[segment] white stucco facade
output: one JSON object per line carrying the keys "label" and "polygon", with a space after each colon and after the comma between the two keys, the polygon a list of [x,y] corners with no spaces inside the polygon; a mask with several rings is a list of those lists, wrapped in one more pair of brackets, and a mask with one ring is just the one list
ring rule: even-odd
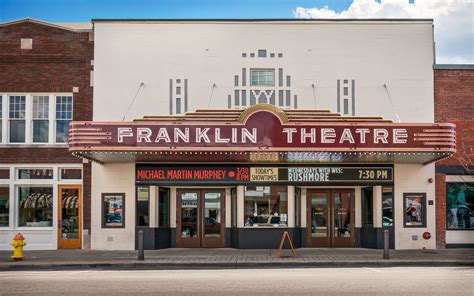
{"label": "white stucco facade", "polygon": [[[198,22],[144,22],[94,22],[94,121],[111,121],[130,120],[148,114],[176,114],[176,98],[181,99],[181,113],[185,111],[184,100],[187,95],[187,112],[200,108],[227,108],[229,96],[231,101],[230,107],[250,106],[250,92],[273,91],[275,104],[279,106],[279,91],[283,91],[284,107],[295,108],[294,96],[297,96],[297,108],[328,109],[344,113],[344,87],[347,86],[348,114],[360,116],[382,116],[396,121],[396,111],[402,122],[433,122],[433,26],[432,21],[338,21]],[[250,69],[275,69],[275,86],[261,87],[250,86]],[[129,111],[127,110],[142,82],[144,83]],[[235,104],[235,90],[239,92],[240,105]],[[286,92],[290,90],[290,104],[286,106]],[[258,57],[259,50],[266,50],[266,57]],[[245,90],[246,104],[242,104],[242,90]],[[283,74],[281,87],[279,79],[280,68]],[[245,87],[243,83],[242,69],[245,69]],[[181,87],[181,94],[177,94],[176,86]],[[338,79],[340,105],[338,110]]]}
{"label": "white stucco facade", "polygon": [[[435,196],[435,184],[429,182],[429,179],[434,179],[434,164],[421,165],[415,164],[395,164],[394,169],[395,174],[394,183],[394,192],[395,204],[394,209],[395,217],[395,239],[396,249],[421,249],[423,248],[432,249],[436,248],[435,207],[436,209]],[[426,193],[426,227],[407,228],[404,224],[404,215],[405,211],[403,201],[404,193]],[[423,239],[423,232],[429,232],[432,237],[428,240]],[[429,201],[434,202],[431,206]]]}
{"label": "white stucco facade", "polygon": [[[135,163],[115,164],[106,164],[104,165],[92,163],[92,170],[91,207],[91,249],[106,250],[130,250],[135,248],[135,173]],[[101,197],[103,193],[118,193],[116,192],[125,193],[125,228],[102,228],[102,210]]]}
{"label": "white stucco facade", "polygon": [[[328,109],[352,116],[378,116],[406,123],[433,122],[433,24],[431,20],[408,21],[267,21],[263,22],[95,21],[94,26],[94,121],[128,121],[148,115],[174,115],[201,108],[244,108],[256,103],[269,103],[284,108],[315,109]],[[111,164],[96,164],[92,165],[91,249],[131,250],[135,248],[135,163]],[[396,249],[435,249],[435,185],[427,181],[434,176],[434,164],[400,164],[394,163],[394,232]],[[126,196],[125,228],[110,229],[101,227],[101,193],[123,192]],[[404,228],[403,193],[426,193],[426,228]],[[274,71],[273,85],[251,86],[251,70],[264,69]],[[382,228],[382,188],[374,185],[374,228]],[[244,228],[244,205],[243,186],[237,186],[236,228]],[[361,186],[351,186],[355,194],[355,227],[361,227]],[[176,228],[176,187],[170,187],[170,228]],[[308,186],[301,189],[301,225],[306,228],[307,210],[306,194]],[[292,202],[288,209],[291,227],[295,226],[294,187],[290,186],[289,197]],[[230,205],[227,209],[226,226],[230,226]],[[427,230],[433,237],[426,241],[422,236]],[[226,203],[230,203],[230,193],[226,191]]]}

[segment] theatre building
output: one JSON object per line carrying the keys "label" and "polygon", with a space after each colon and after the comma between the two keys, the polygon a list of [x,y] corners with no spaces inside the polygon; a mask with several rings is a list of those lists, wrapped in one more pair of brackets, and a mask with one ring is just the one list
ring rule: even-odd
{"label": "theatre building", "polygon": [[69,142],[70,152],[78,158],[92,162],[91,195],[91,249],[125,250],[135,249],[138,230],[144,230],[146,248],[194,247],[276,248],[284,231],[288,231],[296,247],[358,247],[381,248],[384,229],[388,229],[392,248],[405,249],[436,248],[435,162],[455,154],[455,126],[448,123],[434,123],[433,84],[433,21],[415,20],[94,20],[94,112],[92,121],[73,121],[70,127]]}
{"label": "theatre building", "polygon": [[0,250],[11,250],[10,244],[16,233],[21,232],[25,237],[27,250],[37,250],[67,248],[82,248],[87,245],[87,240],[89,227],[90,164],[74,157],[69,153],[67,140],[69,123],[73,120],[92,120],[92,88],[90,81],[92,66],[93,43],[91,39],[92,27],[91,23],[63,24],[59,25],[30,19],[23,19],[0,24]]}
{"label": "theatre building", "polygon": [[284,231],[288,231],[297,247],[381,247],[382,230],[390,229],[393,248],[434,248],[435,216],[433,173],[433,162],[450,156],[455,150],[455,132],[452,124],[417,124],[395,123],[375,117],[344,117],[328,111],[304,110],[283,110],[268,104],[258,104],[243,110],[231,109],[204,109],[181,116],[150,116],[131,122],[73,122],[70,132],[70,149],[76,155],[93,161],[92,222],[101,225],[92,232],[92,248],[134,248],[134,240],[137,230],[144,230],[147,248],[196,247],[275,248]]}

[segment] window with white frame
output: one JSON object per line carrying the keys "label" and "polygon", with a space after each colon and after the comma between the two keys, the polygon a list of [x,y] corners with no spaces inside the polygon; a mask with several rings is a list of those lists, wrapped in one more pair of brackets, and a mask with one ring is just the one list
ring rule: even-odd
{"label": "window with white frame", "polygon": [[10,126],[9,141],[12,143],[25,143],[26,124],[25,120],[26,116],[26,96],[22,95],[9,96],[9,128]]}
{"label": "window with white frame", "polygon": [[73,119],[73,96],[67,93],[63,94],[33,93],[19,93],[12,94],[4,93],[0,93],[0,143],[23,144],[43,145],[52,144],[59,144],[63,145],[67,143],[68,137],[69,124]]}
{"label": "window with white frame", "polygon": [[17,191],[18,193],[18,227],[52,227],[53,215],[52,208],[53,210],[53,188],[50,186],[19,186]]}
{"label": "window with white frame", "polygon": [[9,227],[9,211],[10,205],[9,190],[9,186],[7,185],[0,185],[0,227]]}
{"label": "window with white frame", "polygon": [[59,176],[60,180],[81,180],[82,178],[82,169],[78,168],[61,168],[60,171]]}
{"label": "window with white frame", "polygon": [[68,138],[68,134],[69,124],[72,119],[72,105],[73,103],[72,96],[56,96],[56,143],[66,143]]}
{"label": "window with white frame", "polygon": [[49,96],[33,96],[33,111],[32,118],[33,120],[32,124],[33,136],[33,143],[48,143],[49,139]]}
{"label": "window with white frame", "polygon": [[275,77],[274,69],[251,69],[251,85],[254,86],[274,86],[275,81],[274,77]]}

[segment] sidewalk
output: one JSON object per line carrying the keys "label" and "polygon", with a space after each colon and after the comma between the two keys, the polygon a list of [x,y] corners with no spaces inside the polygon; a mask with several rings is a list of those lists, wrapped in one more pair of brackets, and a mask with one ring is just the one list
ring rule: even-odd
{"label": "sidewalk", "polygon": [[98,251],[76,250],[25,251],[25,261],[14,262],[10,261],[11,251],[0,251],[0,271],[14,270],[77,269],[88,269],[92,268],[105,269],[161,269],[248,268],[281,268],[314,267],[378,267],[401,266],[474,266],[474,249],[420,250],[390,250],[390,260],[382,260],[383,251],[370,249],[296,249],[297,257],[290,257],[291,250],[283,250],[282,254],[288,257],[276,258],[276,250],[206,249],[164,249],[145,251],[145,261],[137,261],[137,251]]}

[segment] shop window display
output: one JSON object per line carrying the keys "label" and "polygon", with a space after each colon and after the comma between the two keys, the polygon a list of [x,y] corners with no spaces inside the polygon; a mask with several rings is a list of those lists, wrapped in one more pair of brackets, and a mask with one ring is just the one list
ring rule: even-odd
{"label": "shop window display", "polygon": [[18,191],[19,195],[18,203],[19,201],[19,214],[18,227],[52,227],[52,221],[53,215],[52,211],[53,205],[53,187],[25,187],[21,186]]}
{"label": "shop window display", "polygon": [[288,204],[287,186],[246,186],[244,193],[244,212],[245,226],[250,227],[286,227],[288,222],[287,208]]}
{"label": "shop window display", "polygon": [[102,196],[102,228],[125,228],[125,193],[103,193]]}
{"label": "shop window display", "polygon": [[53,179],[53,169],[18,169],[18,179]]}
{"label": "shop window display", "polygon": [[447,229],[474,229],[474,183],[447,183],[446,185],[447,195],[446,193],[447,201]]}
{"label": "shop window display", "polygon": [[382,212],[383,214],[382,219],[382,223],[384,227],[392,227],[393,225],[393,187],[383,187],[382,190]]}
{"label": "shop window display", "polygon": [[60,169],[60,179],[63,180],[78,180],[82,179],[82,170],[80,169]]}
{"label": "shop window display", "polygon": [[8,227],[9,225],[9,187],[0,187],[0,227]]}
{"label": "shop window display", "polygon": [[149,224],[149,187],[148,187],[141,186],[137,187],[137,199],[136,208],[137,226],[148,226]]}
{"label": "shop window display", "polygon": [[426,227],[426,193],[404,193],[404,227]]}

